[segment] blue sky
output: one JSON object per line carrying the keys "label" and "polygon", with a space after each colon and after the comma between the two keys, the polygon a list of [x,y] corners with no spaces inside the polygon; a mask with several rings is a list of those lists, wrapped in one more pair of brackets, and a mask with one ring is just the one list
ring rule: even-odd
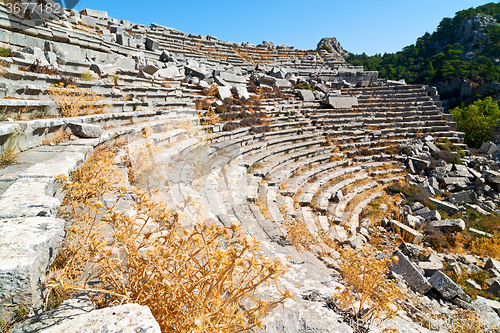
{"label": "blue sky", "polygon": [[355,53],[365,52],[369,55],[379,53],[400,51],[404,46],[412,44],[427,31],[434,32],[443,17],[453,17],[457,11],[485,4],[492,1],[456,0],[386,0],[382,1],[370,0],[352,0],[306,1],[302,0],[274,1],[255,0],[251,1],[226,0],[210,1],[177,0],[173,1],[145,0],[141,1],[123,0],[80,0],[77,9],[88,8],[106,10],[111,17],[148,25],[152,22],[174,28],[189,33],[214,36],[220,39],[235,42],[247,42],[258,44],[265,40],[306,49],[315,49],[317,44],[322,37],[336,37],[345,50]]}

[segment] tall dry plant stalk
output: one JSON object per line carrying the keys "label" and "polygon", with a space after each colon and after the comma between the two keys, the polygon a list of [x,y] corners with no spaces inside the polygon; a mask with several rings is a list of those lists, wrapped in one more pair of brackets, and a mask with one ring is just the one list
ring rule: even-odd
{"label": "tall dry plant stalk", "polygon": [[47,91],[48,95],[57,103],[61,111],[61,115],[64,117],[72,117],[100,113],[104,112],[104,106],[100,103],[103,98],[103,96],[97,94],[96,92],[89,89],[84,89],[71,85],[65,87],[63,83],[53,84]]}
{"label": "tall dry plant stalk", "polygon": [[[146,192],[135,191],[136,200],[131,210],[125,213],[117,210],[117,205],[126,191],[118,186],[120,177],[113,163],[114,156],[110,152],[101,151],[96,153],[69,178],[59,177],[65,194],[63,216],[73,222],[46,284],[48,299],[60,297],[69,291],[86,291],[91,293],[93,301],[101,307],[125,303],[135,303],[148,306],[164,332],[233,332],[254,331],[262,325],[261,318],[271,309],[284,301],[290,294],[277,288],[277,280],[283,276],[285,268],[279,260],[261,255],[259,242],[245,235],[236,224],[228,228],[201,218],[186,229],[179,226],[180,214],[152,201]],[[277,300],[267,301],[255,292],[262,284],[274,285],[281,296]],[[118,199],[114,205],[105,206],[100,199],[103,193],[116,192]]]}
{"label": "tall dry plant stalk", "polygon": [[151,193],[152,192],[159,189],[159,184],[166,179],[165,178],[160,167],[163,166],[155,160],[155,156],[161,148],[148,142],[143,145],[128,147],[125,148],[125,154],[122,158],[122,161],[128,169],[128,178],[129,184],[133,185],[143,190],[146,190]]}
{"label": "tall dry plant stalk", "polygon": [[[365,245],[361,250],[357,251],[350,249],[340,249],[341,259],[339,262],[342,276],[346,283],[343,289],[338,292],[335,296],[335,301],[329,304],[338,308],[339,304],[348,315],[356,320],[350,322],[365,324],[377,324],[394,317],[398,309],[396,303],[401,292],[396,286],[394,282],[389,282],[386,275],[389,267],[396,259],[390,257],[389,253],[382,253],[382,256],[376,256],[376,250]],[[362,327],[355,327],[356,331]],[[370,327],[364,327],[365,330]]]}

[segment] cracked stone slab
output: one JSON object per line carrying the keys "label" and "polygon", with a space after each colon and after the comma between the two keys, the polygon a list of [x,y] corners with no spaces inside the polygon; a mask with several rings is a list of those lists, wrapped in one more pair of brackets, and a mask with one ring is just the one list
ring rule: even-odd
{"label": "cracked stone slab", "polygon": [[59,249],[63,238],[65,221],[63,219],[48,217],[30,217],[14,219],[4,219],[0,221],[0,300],[7,300],[8,304],[2,304],[2,308],[7,309],[6,313],[0,313],[0,317],[12,315],[8,309],[22,303],[28,306],[40,307],[42,303],[39,285],[42,276],[47,272]]}
{"label": "cracked stone slab", "polygon": [[55,215],[60,205],[60,201],[53,196],[53,186],[54,180],[51,178],[37,178],[35,179],[27,178],[15,180],[0,197],[0,218],[16,218],[23,217],[46,216]]}
{"label": "cracked stone slab", "polygon": [[85,160],[86,154],[82,152],[74,152],[67,151],[59,153],[46,161],[35,164],[26,170],[19,175],[20,178],[42,178],[44,177],[53,178],[59,175],[63,175],[68,176],[76,169],[79,164]]}

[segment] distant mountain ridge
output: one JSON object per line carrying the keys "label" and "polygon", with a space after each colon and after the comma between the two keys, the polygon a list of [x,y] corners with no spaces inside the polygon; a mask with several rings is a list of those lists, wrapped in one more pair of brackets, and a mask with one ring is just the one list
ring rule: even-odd
{"label": "distant mountain ridge", "polygon": [[491,96],[495,99],[500,99],[500,66],[500,3],[491,3],[475,8],[471,8],[457,12],[454,18],[443,18],[436,31],[431,34],[427,32],[413,44],[396,53],[388,53],[369,56],[365,54],[357,55],[351,53],[345,57],[347,62],[353,65],[364,66],[365,70],[379,71],[379,77],[394,80],[404,79],[407,83],[418,83],[435,85],[445,101],[445,107],[453,107],[462,101],[469,102],[481,97]]}

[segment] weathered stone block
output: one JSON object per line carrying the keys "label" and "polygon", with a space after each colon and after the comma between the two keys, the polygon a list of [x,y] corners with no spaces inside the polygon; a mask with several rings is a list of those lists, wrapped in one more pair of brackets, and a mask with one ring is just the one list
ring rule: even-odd
{"label": "weathered stone block", "polygon": [[430,223],[430,227],[438,229],[441,231],[446,232],[459,232],[465,230],[465,222],[461,219],[448,219],[446,220],[433,221]]}
{"label": "weathered stone block", "polygon": [[335,109],[348,109],[354,106],[358,105],[358,101],[357,97],[341,96],[332,95],[328,94],[325,98],[325,103]]}
{"label": "weathered stone block", "polygon": [[490,141],[482,144],[482,145],[479,152],[483,154],[487,154],[491,155],[500,150],[500,147],[499,147],[494,143]]}
{"label": "weathered stone block", "polygon": [[155,40],[150,38],[146,38],[146,40],[145,45],[147,50],[152,51],[156,51],[159,47],[159,42]]}
{"label": "weathered stone block", "polygon": [[108,16],[108,15],[107,11],[102,11],[91,9],[85,9],[80,12],[80,13],[87,16],[98,18],[107,18]]}
{"label": "weathered stone block", "polygon": [[57,218],[43,217],[27,217],[29,218],[5,219],[0,221],[0,266],[0,300],[7,300],[3,304],[5,313],[0,312],[0,317],[9,317],[9,309],[13,310],[17,306],[23,304],[29,307],[39,308],[42,304],[42,294],[40,290],[41,277],[46,274],[58,251],[64,236],[64,229],[65,221]]}
{"label": "weathered stone block", "polygon": [[499,297],[500,295],[500,285],[499,281],[493,281],[493,282],[486,291],[488,293],[496,297]]}
{"label": "weathered stone block", "polygon": [[34,179],[28,178],[23,178],[15,181],[0,197],[0,218],[32,217],[37,216],[51,216],[55,215],[60,205],[60,201],[52,196],[53,186],[54,179],[48,178],[38,178]]}
{"label": "weathered stone block", "polygon": [[148,75],[153,75],[159,70],[157,66],[149,64],[145,66],[140,69],[145,73],[150,74]]}
{"label": "weathered stone block", "polygon": [[167,68],[158,70],[155,74],[156,77],[167,79],[174,79],[175,77],[180,75],[180,73],[177,67],[176,66],[172,66]]}
{"label": "weathered stone block", "polygon": [[430,177],[433,177],[439,180],[442,180],[445,176],[447,172],[447,169],[444,167],[437,167],[430,171]]}
{"label": "weathered stone block", "polygon": [[315,97],[312,91],[307,89],[301,89],[297,91],[300,98],[304,101],[314,101],[315,99]]}
{"label": "weathered stone block", "polygon": [[437,220],[441,220],[441,216],[439,212],[436,210],[431,210],[433,211],[419,213],[421,212],[416,212],[416,214],[422,217],[426,220],[431,221]]}
{"label": "weathered stone block", "polygon": [[390,220],[390,226],[392,230],[398,233],[403,234],[407,240],[413,243],[417,243],[423,238],[423,234],[415,230],[410,227],[403,224],[395,220]]}
{"label": "weathered stone block", "polygon": [[233,93],[237,96],[237,98],[241,100],[245,100],[250,98],[250,96],[246,88],[247,87],[235,87],[231,89]]}
{"label": "weathered stone block", "polygon": [[422,261],[424,262],[419,262],[418,265],[423,269],[425,273],[423,274],[427,277],[430,277],[434,275],[437,271],[439,271],[443,269],[443,265],[441,262],[431,261]]}
{"label": "weathered stone block", "polygon": [[398,258],[398,261],[392,265],[390,269],[394,272],[402,276],[411,288],[415,291],[424,294],[432,288],[425,278],[415,267],[403,253],[399,251],[394,252],[394,256]]}
{"label": "weathered stone block", "polygon": [[500,271],[500,262],[494,259],[490,258],[486,261],[484,268],[485,270],[492,269],[497,269],[495,270]]}
{"label": "weathered stone block", "polygon": [[473,203],[477,201],[477,197],[475,192],[472,190],[468,190],[456,193],[452,193],[450,196],[450,201],[455,204],[466,203]]}
{"label": "weathered stone block", "polygon": [[74,135],[83,138],[98,138],[101,136],[102,130],[100,126],[96,125],[81,123],[69,123],[68,125]]}
{"label": "weathered stone block", "polygon": [[227,98],[231,98],[231,92],[229,87],[219,86],[218,89],[218,95],[221,100],[223,100]]}
{"label": "weathered stone block", "polygon": [[500,183],[500,172],[492,170],[487,170],[484,172],[484,176],[487,182],[494,183]]}
{"label": "weathered stone block", "polygon": [[453,215],[460,211],[458,207],[450,203],[438,200],[433,198],[429,198],[429,199],[431,203],[432,204],[436,205],[437,208],[446,211],[449,215]]}
{"label": "weathered stone block", "polygon": [[462,288],[458,285],[450,278],[441,271],[437,271],[428,281],[440,294],[444,299],[449,301],[456,297],[457,297],[464,301],[469,303],[472,301],[468,295],[464,292]]}
{"label": "weathered stone block", "polygon": [[402,253],[410,258],[417,258],[420,252],[421,250],[422,252],[422,247],[419,246],[414,244],[410,243],[403,242],[399,247]]}

